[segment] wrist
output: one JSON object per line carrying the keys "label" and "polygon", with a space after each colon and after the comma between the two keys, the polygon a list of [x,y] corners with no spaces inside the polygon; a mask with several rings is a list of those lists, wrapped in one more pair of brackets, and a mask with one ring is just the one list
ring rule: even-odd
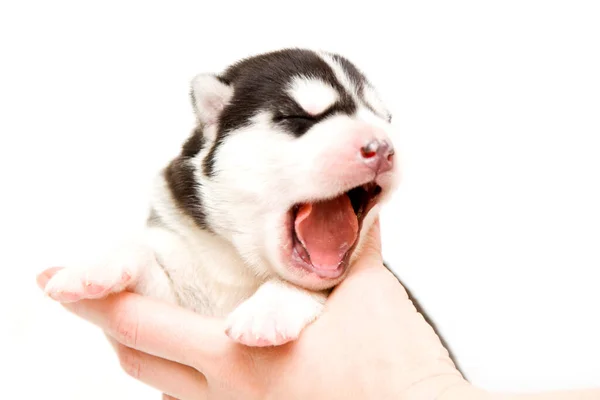
{"label": "wrist", "polygon": [[447,375],[441,375],[434,377],[415,385],[403,392],[401,398],[412,399],[426,399],[449,400],[501,400],[495,398],[487,391],[477,388],[468,382],[461,376],[457,374],[451,374]]}
{"label": "wrist", "polygon": [[579,390],[557,391],[539,393],[523,394],[495,394],[488,399],[491,400],[596,400],[600,399],[600,389],[589,389],[587,390]]}
{"label": "wrist", "polygon": [[439,400],[596,400],[600,399],[600,389],[575,390],[565,391],[557,391],[538,393],[521,394],[503,393],[493,393],[477,388],[465,381],[449,387],[439,396]]}
{"label": "wrist", "polygon": [[443,391],[439,397],[439,400],[501,400],[495,398],[494,395],[482,389],[476,387],[464,380],[456,384],[448,387]]}

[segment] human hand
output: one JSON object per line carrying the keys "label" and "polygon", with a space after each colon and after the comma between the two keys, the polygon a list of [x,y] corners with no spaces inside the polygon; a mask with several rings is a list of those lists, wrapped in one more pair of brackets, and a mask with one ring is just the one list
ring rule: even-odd
{"label": "human hand", "polygon": [[[379,228],[377,224],[371,232],[362,254],[347,277],[330,295],[324,313],[303,331],[298,340],[279,347],[253,348],[236,344],[224,334],[224,320],[200,316],[188,310],[130,293],[123,293],[101,300],[87,300],[63,305],[71,311],[97,325],[105,331],[114,346],[125,372],[168,395],[181,400],[198,399],[429,399],[461,400],[496,398],[472,387],[458,372],[436,334],[414,307],[404,289],[393,275],[383,266],[380,249]],[[42,288],[57,269],[44,271],[37,279]],[[599,392],[588,392],[589,399],[598,398]]]}

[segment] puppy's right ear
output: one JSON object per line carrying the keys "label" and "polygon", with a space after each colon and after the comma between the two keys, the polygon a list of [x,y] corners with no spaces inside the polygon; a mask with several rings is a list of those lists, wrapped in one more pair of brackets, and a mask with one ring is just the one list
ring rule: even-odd
{"label": "puppy's right ear", "polygon": [[230,100],[233,94],[233,88],[214,74],[203,73],[195,76],[192,80],[190,94],[195,113],[199,122],[205,126],[211,125],[217,122],[220,115],[223,109]]}

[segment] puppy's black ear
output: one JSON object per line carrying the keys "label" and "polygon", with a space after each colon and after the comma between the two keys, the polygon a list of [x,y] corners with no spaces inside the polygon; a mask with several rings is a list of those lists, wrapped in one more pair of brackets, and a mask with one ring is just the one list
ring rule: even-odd
{"label": "puppy's black ear", "polygon": [[214,74],[203,73],[197,75],[192,79],[190,91],[193,107],[199,123],[205,126],[211,125],[217,122],[220,114],[231,98],[233,94],[233,88],[224,82]]}

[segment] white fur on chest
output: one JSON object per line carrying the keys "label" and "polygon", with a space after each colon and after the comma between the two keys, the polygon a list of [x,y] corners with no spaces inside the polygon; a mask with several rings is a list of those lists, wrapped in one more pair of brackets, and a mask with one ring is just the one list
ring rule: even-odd
{"label": "white fur on chest", "polygon": [[146,295],[167,299],[157,286],[149,283],[156,279],[167,280],[175,300],[181,305],[204,315],[223,316],[232,311],[239,303],[253,294],[262,282],[252,274],[233,247],[222,238],[200,229],[177,209],[165,188],[163,178],[158,178],[153,205],[154,211],[161,217],[161,222],[156,226],[150,226],[145,233],[144,241],[154,252],[159,269],[163,270],[162,277],[151,269],[143,273],[150,275],[147,280],[142,278],[136,290]]}

